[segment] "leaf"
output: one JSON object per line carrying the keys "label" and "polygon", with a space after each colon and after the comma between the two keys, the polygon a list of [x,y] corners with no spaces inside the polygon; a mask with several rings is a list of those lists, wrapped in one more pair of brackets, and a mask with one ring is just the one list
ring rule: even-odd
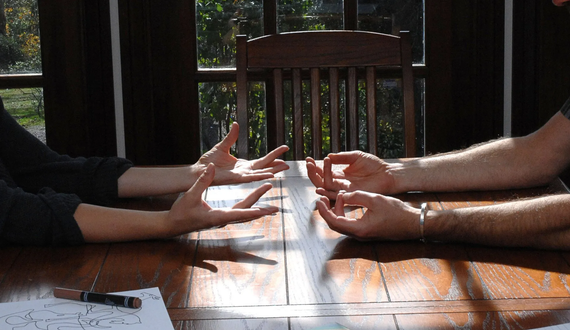
{"label": "leaf", "polygon": [[217,10],[218,12],[222,12],[223,10],[223,9],[221,5],[222,4],[217,4]]}

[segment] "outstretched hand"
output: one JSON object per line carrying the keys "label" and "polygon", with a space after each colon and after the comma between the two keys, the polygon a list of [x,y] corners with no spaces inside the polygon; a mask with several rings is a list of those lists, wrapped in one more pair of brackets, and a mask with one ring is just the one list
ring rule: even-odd
{"label": "outstretched hand", "polygon": [[231,127],[230,131],[222,141],[217,144],[200,158],[196,164],[200,167],[205,167],[212,162],[216,167],[216,174],[212,184],[217,185],[241,183],[256,181],[272,178],[274,174],[288,169],[289,167],[284,161],[277,158],[290,149],[284,145],[277,148],[270,152],[266,156],[253,160],[249,160],[239,159],[230,154],[230,148],[234,145],[238,138],[239,132],[239,128],[238,124],[234,122]]}
{"label": "outstretched hand", "polygon": [[190,189],[179,199],[174,203],[166,219],[167,223],[165,227],[169,228],[170,236],[174,236],[194,231],[224,226],[231,223],[237,223],[251,220],[277,212],[279,208],[275,207],[252,208],[262,195],[273,187],[270,183],[263,184],[252,192],[244,199],[236,204],[230,209],[216,209],[207,204],[202,198],[203,193],[210,185],[214,179],[216,170],[214,165],[210,164]]}
{"label": "outstretched hand", "polygon": [[[377,194],[359,191],[348,193],[342,192],[338,194],[334,208],[332,208],[329,199],[325,197],[321,197],[316,203],[317,209],[330,228],[338,232],[362,241],[375,240],[383,240],[393,241],[417,239],[420,237],[419,226],[419,218],[420,210],[414,208],[397,199]],[[354,219],[346,217],[344,210],[344,205],[353,205],[366,207],[367,209],[363,216],[359,219]]]}
{"label": "outstretched hand", "polygon": [[[393,177],[387,172],[388,164],[375,156],[361,151],[353,151],[334,154],[330,154],[324,160],[324,164],[322,168],[316,165],[315,160],[309,157],[305,160],[309,178],[317,189],[316,192],[333,200],[341,190],[350,192],[360,190],[371,192],[389,194],[393,193],[394,185]],[[348,166],[341,170],[332,170],[332,164],[348,164]]]}

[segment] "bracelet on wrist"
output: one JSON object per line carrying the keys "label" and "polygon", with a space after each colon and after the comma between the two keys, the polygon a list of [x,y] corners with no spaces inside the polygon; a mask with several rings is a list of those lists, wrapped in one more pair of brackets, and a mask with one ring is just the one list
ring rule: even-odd
{"label": "bracelet on wrist", "polygon": [[425,216],[427,212],[427,203],[422,203],[420,209],[420,217],[419,221],[420,229],[420,240],[424,242],[425,242],[424,230],[425,220]]}

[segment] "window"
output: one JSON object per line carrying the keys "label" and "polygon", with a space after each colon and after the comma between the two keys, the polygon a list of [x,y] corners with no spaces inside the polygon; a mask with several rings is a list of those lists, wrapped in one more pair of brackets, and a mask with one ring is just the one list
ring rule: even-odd
{"label": "window", "polygon": [[43,105],[43,90],[41,86],[41,52],[39,23],[38,4],[37,0],[6,0],[0,2],[0,85],[3,89],[0,94],[3,98],[6,109],[14,116],[19,123],[45,142],[45,129]]}
{"label": "window", "polygon": [[[198,69],[209,78],[199,84],[201,123],[201,148],[204,153],[221,139],[227,132],[229,126],[235,117],[236,101],[236,91],[235,82],[226,80],[228,70],[235,68],[235,35],[246,34],[250,38],[260,37],[265,33],[264,26],[276,26],[276,32],[311,30],[334,30],[343,29],[349,18],[343,13],[346,9],[342,0],[277,0],[275,16],[264,17],[263,0],[240,1],[218,0],[196,0],[196,14],[198,61]],[[356,17],[350,18],[357,22],[358,29],[398,35],[401,30],[411,31],[414,64],[424,65],[424,5],[423,0],[398,1],[394,0],[374,1],[370,0],[359,0]],[[378,77],[379,131],[386,133],[381,140],[379,154],[383,157],[398,157],[403,155],[403,129],[401,123],[400,98],[401,92],[397,80]],[[267,152],[266,147],[264,88],[263,82],[250,82],[250,157],[257,157]],[[423,106],[424,80],[416,78],[417,109],[418,137],[423,137]],[[423,139],[420,140],[418,153],[423,153]],[[328,131],[326,115],[323,122],[324,132]],[[328,152],[326,144],[324,152]]]}

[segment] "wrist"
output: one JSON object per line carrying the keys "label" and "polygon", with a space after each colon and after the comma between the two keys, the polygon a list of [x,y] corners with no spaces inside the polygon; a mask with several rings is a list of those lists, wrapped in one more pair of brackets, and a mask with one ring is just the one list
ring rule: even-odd
{"label": "wrist", "polygon": [[393,182],[392,185],[393,185],[391,193],[396,194],[412,191],[417,191],[421,190],[420,180],[422,176],[417,171],[423,171],[419,158],[414,159],[405,160],[402,162],[388,164],[387,170]]}

